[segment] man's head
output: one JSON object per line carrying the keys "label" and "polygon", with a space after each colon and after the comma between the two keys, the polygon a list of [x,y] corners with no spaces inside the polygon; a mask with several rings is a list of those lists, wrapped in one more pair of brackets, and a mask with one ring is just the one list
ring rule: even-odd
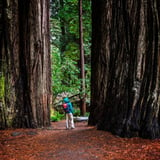
{"label": "man's head", "polygon": [[66,97],[62,100],[66,103],[70,102],[69,101],[68,97]]}

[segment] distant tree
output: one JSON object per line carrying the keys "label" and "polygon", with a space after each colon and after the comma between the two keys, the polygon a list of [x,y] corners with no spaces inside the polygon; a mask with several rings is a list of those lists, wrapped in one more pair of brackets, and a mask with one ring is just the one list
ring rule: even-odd
{"label": "distant tree", "polygon": [[91,75],[91,112],[89,120],[90,125],[97,125],[98,129],[110,131],[115,134],[125,137],[140,136],[146,138],[155,138],[160,137],[160,60],[160,4],[159,0],[148,0],[122,1],[124,0],[117,1],[111,0],[107,1],[101,0],[102,1],[92,0],[92,14],[93,20],[92,33],[92,45],[91,66],[92,70]]}
{"label": "distant tree", "polygon": [[0,128],[13,127],[37,127],[46,126],[50,125],[50,113],[51,79],[50,55],[49,32],[49,1],[43,0],[16,0],[8,1],[4,0],[0,2],[0,51],[0,86],[3,90],[0,95]]}
{"label": "distant tree", "polygon": [[80,45],[79,43],[80,47],[80,71],[81,77],[80,75],[81,81],[81,87],[80,89],[82,94],[81,97],[81,115],[83,115],[84,116],[86,112],[86,108],[85,93],[85,87],[86,89],[85,84],[85,68],[84,53],[84,48],[83,33],[83,15],[82,10],[83,12],[83,7],[82,3],[83,4],[82,0],[79,0],[79,31],[80,43],[79,41]]}

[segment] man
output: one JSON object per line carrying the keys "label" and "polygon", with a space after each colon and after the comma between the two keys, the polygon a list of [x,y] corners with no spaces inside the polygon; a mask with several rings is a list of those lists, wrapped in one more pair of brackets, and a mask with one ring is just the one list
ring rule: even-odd
{"label": "man", "polygon": [[63,108],[66,114],[66,129],[74,129],[75,128],[74,124],[73,115],[73,108],[72,104],[68,98],[67,97],[63,99],[64,103],[63,104]]}

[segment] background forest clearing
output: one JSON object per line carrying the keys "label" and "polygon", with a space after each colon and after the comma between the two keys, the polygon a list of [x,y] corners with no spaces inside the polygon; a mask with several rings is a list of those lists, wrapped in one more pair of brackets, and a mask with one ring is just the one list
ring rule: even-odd
{"label": "background forest clearing", "polygon": [[[84,96],[85,98],[85,103],[90,103],[90,88],[91,68],[90,64],[91,50],[91,1],[85,1],[80,5],[78,0],[64,0],[60,2],[55,0],[55,3],[51,3],[51,20],[50,18],[51,26],[51,48],[52,70],[52,84],[53,102],[55,110],[57,109],[57,101],[61,101],[61,97],[62,98],[66,96],[70,97],[76,95],[80,96],[75,99],[71,99],[72,103],[79,100],[82,102],[79,106],[81,114],[83,114],[83,107],[80,107],[83,103]],[[74,104],[74,109],[78,110],[77,104]],[[80,15],[80,7],[84,11]],[[85,61],[81,62],[82,61],[81,57],[84,57]],[[80,23],[83,28],[80,31]],[[82,49],[83,51],[83,56],[82,55]],[[82,74],[84,74],[82,79]],[[84,83],[84,86],[81,85]],[[81,35],[83,31],[83,35]],[[80,41],[83,39],[81,43]],[[83,72],[82,70],[83,67]]]}

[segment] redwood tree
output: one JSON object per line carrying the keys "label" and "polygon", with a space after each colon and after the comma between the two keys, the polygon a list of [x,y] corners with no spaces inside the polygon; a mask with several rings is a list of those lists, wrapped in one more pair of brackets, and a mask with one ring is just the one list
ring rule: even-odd
{"label": "redwood tree", "polygon": [[0,3],[0,11],[2,12],[0,15],[0,59],[0,88],[4,90],[0,95],[0,128],[13,127],[39,127],[46,126],[50,125],[50,110],[51,82],[50,54],[49,33],[49,1],[43,0],[11,0],[13,1],[2,0]]}
{"label": "redwood tree", "polygon": [[83,34],[83,25],[82,12],[83,8],[82,5],[83,1],[81,0],[79,0],[79,32],[80,42],[79,41],[80,48],[80,70],[81,86],[81,93],[82,91],[81,100],[81,108],[80,106],[81,111],[81,115],[83,115],[84,116],[86,112],[86,104],[85,100],[86,102],[85,93],[85,69],[84,54],[84,49]]}
{"label": "redwood tree", "polygon": [[100,1],[94,0],[92,2],[92,20],[93,24],[92,37],[92,61],[91,68],[92,66],[91,91],[91,112],[89,120],[90,125],[97,125],[98,129],[106,130],[118,135],[125,137],[141,136],[147,138],[155,138],[160,137],[160,90],[160,4],[159,0],[126,0],[128,1],[120,0],[107,0],[109,1],[101,0]]}

